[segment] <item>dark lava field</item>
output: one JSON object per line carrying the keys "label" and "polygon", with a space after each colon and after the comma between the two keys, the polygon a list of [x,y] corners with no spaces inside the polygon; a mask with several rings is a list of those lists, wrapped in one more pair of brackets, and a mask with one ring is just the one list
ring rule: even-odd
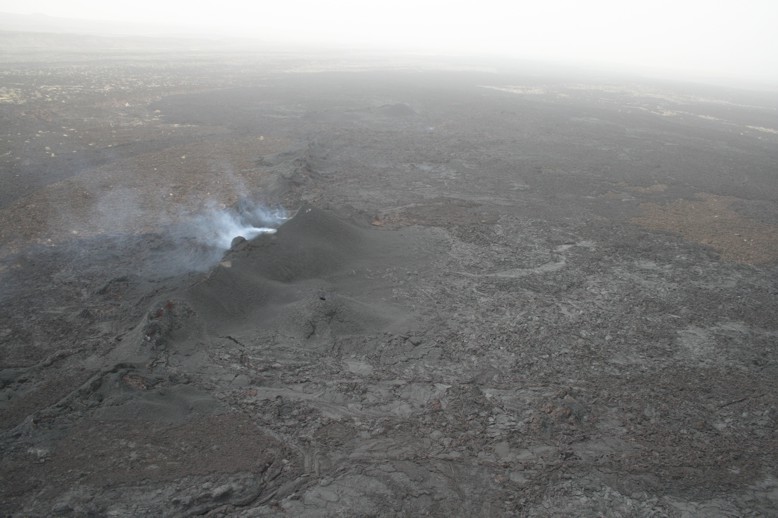
{"label": "dark lava field", "polygon": [[538,68],[525,64],[432,57],[197,51],[104,50],[99,52],[8,52],[2,56],[0,101],[0,514],[11,516],[770,516],[778,509],[778,94]]}

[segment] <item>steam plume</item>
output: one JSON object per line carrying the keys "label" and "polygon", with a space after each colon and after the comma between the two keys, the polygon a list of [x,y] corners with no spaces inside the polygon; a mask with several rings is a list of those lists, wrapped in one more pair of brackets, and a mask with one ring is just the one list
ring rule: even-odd
{"label": "steam plume", "polygon": [[229,249],[234,238],[240,236],[246,239],[251,239],[261,234],[274,233],[281,224],[289,218],[284,208],[269,208],[245,198],[240,200],[235,207],[224,209],[211,209],[199,216],[192,222],[195,240],[207,246],[223,251]]}

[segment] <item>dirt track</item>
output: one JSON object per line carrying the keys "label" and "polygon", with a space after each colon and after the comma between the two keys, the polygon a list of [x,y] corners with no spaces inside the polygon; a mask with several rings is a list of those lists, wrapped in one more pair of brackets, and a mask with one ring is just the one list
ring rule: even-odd
{"label": "dirt track", "polygon": [[[170,66],[134,55],[70,62],[42,59],[5,65],[0,115],[4,132],[0,205],[0,317],[1,513],[10,515],[465,516],[666,516],[771,515],[778,512],[778,386],[778,180],[778,101],[771,95],[678,85],[533,74],[506,68],[479,72],[452,62],[417,61],[406,67],[283,56],[265,57],[195,55]],[[294,213],[276,232],[216,253],[200,240],[206,219],[235,213],[239,198]]]}

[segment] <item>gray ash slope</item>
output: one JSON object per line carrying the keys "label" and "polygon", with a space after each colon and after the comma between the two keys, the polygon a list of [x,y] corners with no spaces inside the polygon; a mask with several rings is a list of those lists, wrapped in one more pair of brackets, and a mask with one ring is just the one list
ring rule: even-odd
{"label": "gray ash slope", "polygon": [[361,223],[352,217],[305,205],[299,209],[295,216],[281,226],[275,234],[263,235],[249,241],[238,241],[217,266],[187,287],[167,294],[165,300],[158,303],[161,315],[165,314],[164,305],[185,306],[190,321],[178,326],[199,329],[209,337],[248,335],[258,342],[269,331],[288,338],[309,339],[321,334],[376,335],[394,326],[411,325],[413,316],[399,304],[393,304],[392,283],[373,278],[388,268],[422,270],[430,267],[431,257],[440,252],[446,242],[430,230],[410,229],[382,232],[370,227],[363,215]]}

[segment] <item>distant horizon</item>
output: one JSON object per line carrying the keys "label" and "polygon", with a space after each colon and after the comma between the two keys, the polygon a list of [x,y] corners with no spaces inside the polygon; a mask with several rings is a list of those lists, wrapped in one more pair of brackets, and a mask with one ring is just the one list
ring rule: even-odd
{"label": "distant horizon", "polygon": [[585,7],[563,0],[552,1],[549,7],[498,9],[488,0],[477,6],[467,2],[450,7],[441,2],[420,2],[418,10],[405,0],[397,0],[397,9],[389,9],[384,2],[376,2],[376,12],[345,0],[336,0],[331,10],[306,0],[291,2],[299,9],[247,7],[223,0],[224,9],[171,2],[140,2],[131,12],[85,0],[64,4],[40,0],[23,2],[0,0],[0,30],[195,39],[206,41],[260,43],[294,48],[347,49],[405,54],[412,53],[531,61],[589,70],[655,78],[764,89],[778,89],[778,52],[774,52],[770,27],[778,21],[778,3],[749,0],[737,3],[724,2],[699,10],[699,19],[691,6],[680,11],[663,1],[629,10],[615,2],[601,0]]}

